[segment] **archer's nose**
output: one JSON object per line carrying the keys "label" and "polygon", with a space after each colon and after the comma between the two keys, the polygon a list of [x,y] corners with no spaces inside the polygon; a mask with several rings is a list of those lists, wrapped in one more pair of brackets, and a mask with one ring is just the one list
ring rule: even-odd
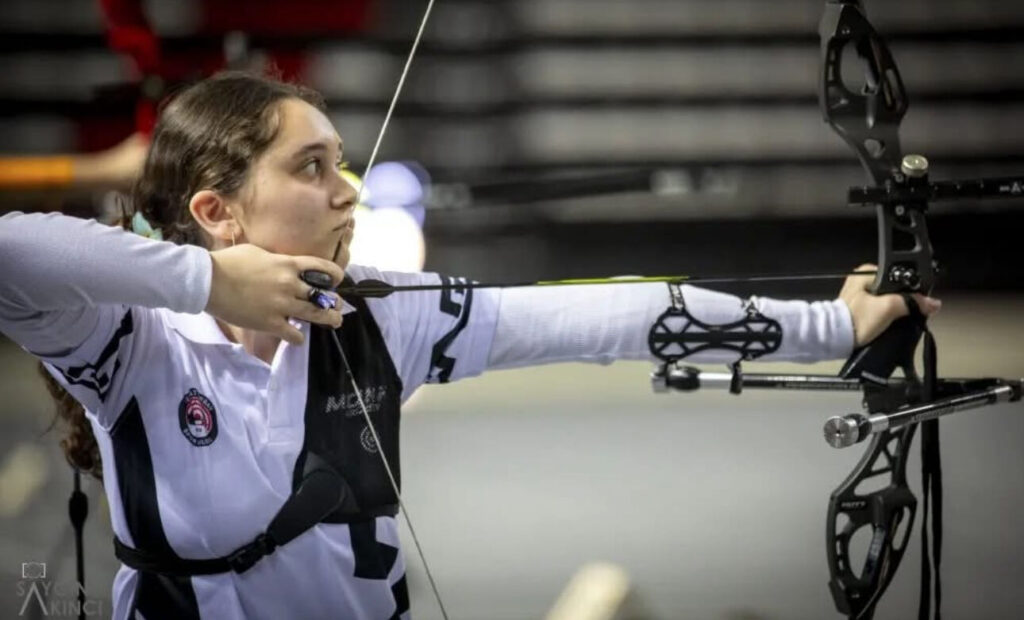
{"label": "archer's nose", "polygon": [[336,187],[331,200],[331,207],[337,209],[350,209],[354,208],[358,193],[356,188],[346,180],[341,174],[336,175]]}

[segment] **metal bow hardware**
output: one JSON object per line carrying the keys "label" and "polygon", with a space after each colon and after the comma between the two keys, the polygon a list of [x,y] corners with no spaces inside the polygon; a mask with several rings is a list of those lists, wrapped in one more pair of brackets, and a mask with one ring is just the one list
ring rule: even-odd
{"label": "metal bow hardware", "polygon": [[[679,289],[680,283],[828,278],[847,274],[751,276],[738,278],[700,278],[684,276],[649,278],[459,284],[471,288],[625,283],[665,281],[673,292],[673,304],[651,329],[649,343],[653,355],[663,361],[651,377],[656,391],[687,390],[719,385],[739,394],[745,388],[863,390],[866,413],[831,418],[825,425],[826,441],[838,448],[871,439],[866,453],[849,477],[830,495],[827,518],[827,549],[831,590],[837,609],[852,618],[869,619],[903,558],[918,504],[906,481],[906,466],[913,435],[923,421],[924,510],[921,618],[930,616],[933,595],[937,617],[941,594],[938,575],[941,546],[941,478],[936,417],[968,408],[1021,399],[1022,380],[936,378],[936,345],[910,295],[931,293],[938,271],[925,221],[929,201],[979,197],[1020,196],[1024,177],[929,183],[927,159],[901,152],[898,129],[909,103],[901,78],[889,48],[867,20],[857,0],[827,0],[820,26],[822,60],[819,99],[824,120],[852,147],[873,185],[848,190],[850,205],[875,205],[878,227],[878,266],[869,289],[874,294],[902,293],[912,313],[894,323],[879,338],[854,352],[838,376],[743,374],[739,361],[755,359],[778,348],[782,338],[778,324],[754,311],[743,320],[729,325],[709,325],[695,320],[686,310]],[[709,348],[726,348],[739,356],[730,373],[707,373],[680,364],[687,355]],[[368,173],[375,159],[435,1],[429,1],[366,168]],[[382,297],[396,292],[450,288],[445,284],[404,287],[369,280],[338,290],[343,295]],[[843,80],[843,52],[851,49],[864,61],[865,88],[853,93]],[[862,566],[854,566],[849,545],[856,531],[870,527],[870,545]],[[935,580],[928,551],[928,513],[933,498],[932,526]],[[925,370],[918,374],[913,356],[923,338]],[[888,485],[873,491],[859,491],[862,482],[887,479]],[[448,616],[428,567],[427,574],[443,616]],[[377,433],[362,401],[358,402],[371,432]],[[414,537],[421,560],[426,568],[424,553]],[[355,394],[362,394],[349,371]],[[380,456],[387,469],[388,459],[381,449]],[[390,475],[397,498],[402,496]]]}

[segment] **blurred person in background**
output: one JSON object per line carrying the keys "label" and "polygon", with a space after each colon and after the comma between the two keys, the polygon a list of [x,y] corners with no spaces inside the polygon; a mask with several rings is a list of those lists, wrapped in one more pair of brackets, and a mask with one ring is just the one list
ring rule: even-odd
{"label": "blurred person in background", "polygon": [[[566,361],[610,362],[616,359],[650,359],[647,331],[671,301],[664,283],[608,286],[489,289],[458,288],[459,280],[428,273],[395,273],[349,264],[356,190],[342,177],[343,143],[326,116],[320,95],[304,87],[231,71],[197,83],[171,100],[160,116],[121,228],[55,214],[10,214],[0,219],[0,330],[41,361],[68,432],[62,447],[73,466],[103,479],[122,567],[113,581],[114,618],[408,618],[409,601],[397,522],[398,498],[381,460],[385,456],[399,481],[400,404],[425,382],[444,383],[494,369]],[[851,276],[835,301],[811,302],[752,298],[755,308],[783,326],[783,344],[768,359],[808,362],[843,358],[908,311],[902,297],[867,294],[868,276]],[[326,469],[336,474],[342,500],[291,541],[273,540],[275,516],[313,474]],[[397,285],[450,283],[450,289],[399,293],[381,298],[345,297],[323,291],[337,306],[324,310],[310,303],[311,286],[299,276],[308,269],[329,273],[333,286],[373,279]],[[733,296],[684,285],[687,308],[707,323],[726,323],[743,317],[745,302]],[[708,351],[695,356],[695,362],[731,362],[736,354]],[[925,315],[938,310],[937,300],[916,297]],[[124,230],[134,223],[160,235],[140,235]]]}
{"label": "blurred person in background", "polygon": [[134,133],[115,146],[98,152],[75,154],[63,154],[44,156],[10,156],[0,157],[0,191],[39,190],[122,189],[130,187],[142,166],[147,149],[148,139],[140,133]]}

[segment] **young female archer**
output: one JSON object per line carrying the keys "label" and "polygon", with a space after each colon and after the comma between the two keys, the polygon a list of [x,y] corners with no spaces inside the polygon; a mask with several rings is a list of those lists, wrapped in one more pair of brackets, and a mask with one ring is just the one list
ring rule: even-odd
{"label": "young female archer", "polygon": [[[424,273],[388,273],[348,264],[356,191],[338,174],[344,148],[317,94],[304,88],[244,74],[227,73],[199,82],[174,98],[161,114],[129,207],[162,233],[163,241],[59,214],[10,214],[0,219],[0,330],[43,362],[71,431],[63,445],[71,464],[103,477],[121,566],[113,586],[114,618],[180,618],[391,618],[408,616],[408,597],[396,518],[400,479],[398,435],[400,403],[425,382],[447,382],[493,369],[554,362],[650,358],[646,333],[671,301],[665,284],[636,284],[628,292],[613,286],[501,289],[458,288],[461,281]],[[756,298],[755,308],[782,325],[783,342],[772,358],[807,362],[844,357],[907,311],[901,298],[869,296],[862,276],[848,278],[838,300],[813,303]],[[367,298],[322,293],[327,309],[311,304],[308,271],[328,273],[332,287],[374,278],[394,285],[450,283],[450,288]],[[735,297],[688,286],[682,288],[690,312],[711,324],[741,319],[744,305]],[[694,358],[699,362],[729,362],[736,354],[708,351]],[[935,299],[917,298],[926,315],[938,309]]]}

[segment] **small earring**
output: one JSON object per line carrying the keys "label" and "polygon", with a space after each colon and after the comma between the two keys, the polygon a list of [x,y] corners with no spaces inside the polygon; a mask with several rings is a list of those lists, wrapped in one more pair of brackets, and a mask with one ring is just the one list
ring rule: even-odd
{"label": "small earring", "polygon": [[232,247],[236,246],[235,245],[235,233],[233,229],[231,231],[231,237]]}

